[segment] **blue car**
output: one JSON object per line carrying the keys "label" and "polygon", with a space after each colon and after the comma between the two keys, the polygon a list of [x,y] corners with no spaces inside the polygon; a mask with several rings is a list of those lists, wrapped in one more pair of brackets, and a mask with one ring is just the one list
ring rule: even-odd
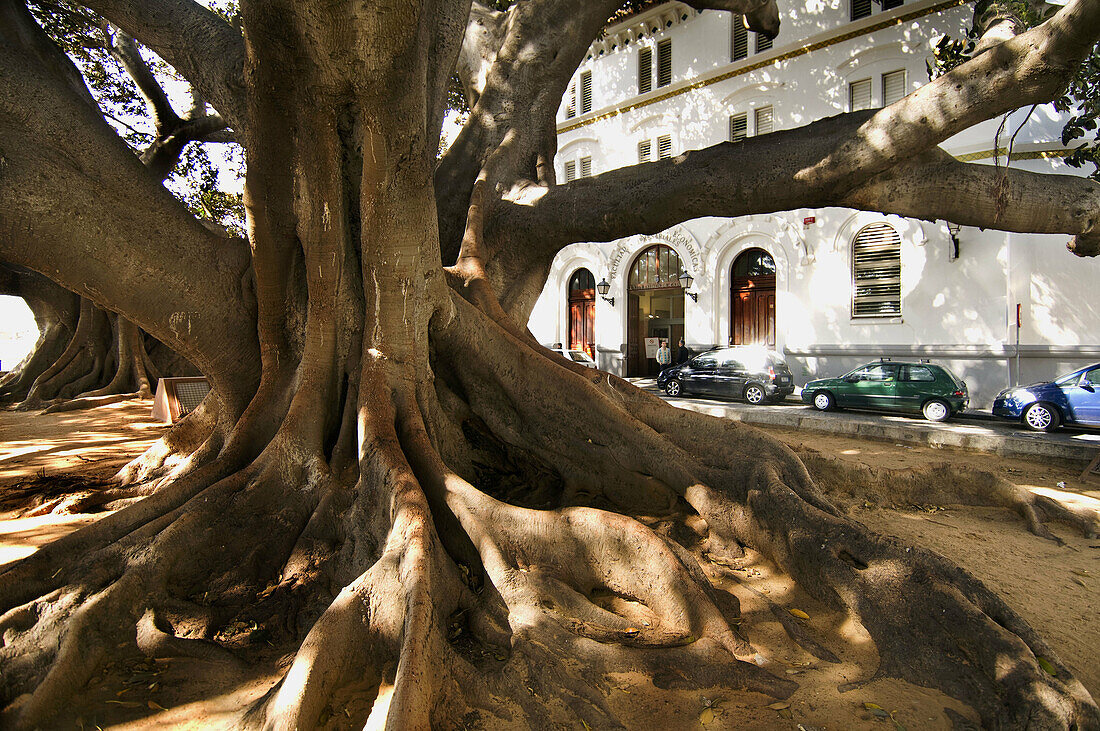
{"label": "blue car", "polygon": [[1051,431],[1063,423],[1100,427],[1100,363],[1096,363],[1061,377],[1053,381],[1006,389],[995,398],[992,413],[997,416],[1020,421],[1030,428],[1039,431]]}

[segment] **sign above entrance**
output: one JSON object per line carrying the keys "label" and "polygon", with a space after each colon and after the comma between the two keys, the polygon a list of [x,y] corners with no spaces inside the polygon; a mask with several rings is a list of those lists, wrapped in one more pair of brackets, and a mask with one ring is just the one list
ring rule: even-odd
{"label": "sign above entrance", "polygon": [[[692,234],[681,226],[675,226],[667,230],[651,235],[638,235],[619,240],[610,254],[608,279],[614,281],[618,275],[620,267],[628,267],[633,254],[653,244],[665,243],[675,249],[685,261],[691,261],[691,272],[698,278],[705,274],[705,266],[698,243]],[[670,283],[670,286],[678,286],[678,283]]]}
{"label": "sign above entrance", "polygon": [[804,226],[808,226],[813,225],[816,221],[816,217],[812,216],[808,217],[804,217],[803,222]]}

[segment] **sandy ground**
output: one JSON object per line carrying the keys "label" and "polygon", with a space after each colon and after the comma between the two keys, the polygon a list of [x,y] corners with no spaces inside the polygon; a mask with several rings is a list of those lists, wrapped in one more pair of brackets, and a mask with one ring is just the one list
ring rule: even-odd
{"label": "sandy ground", "polygon": [[[710,693],[676,691],[674,678],[613,677],[605,689],[611,706],[633,727],[787,729],[949,729],[957,723],[945,708],[973,721],[973,711],[934,691],[892,679],[869,680],[867,673],[877,665],[875,647],[861,627],[808,597],[762,560],[736,568],[703,562],[714,585],[739,599],[741,630],[760,651],[758,661],[773,673],[796,681],[801,687],[786,701],[720,689]],[[855,497],[834,495],[851,516],[876,530],[927,546],[960,563],[1005,597],[1046,638],[1094,696],[1100,698],[1100,611],[1100,539],[1086,539],[1060,526],[1051,526],[1066,543],[1062,546],[1029,534],[1017,516],[1005,510],[944,505],[878,507]],[[150,402],[129,402],[91,411],[52,415],[0,412],[0,567],[103,515],[27,515],[26,503],[17,509],[12,501],[22,489],[71,480],[105,478],[152,443],[165,428],[149,420]],[[274,678],[270,671],[233,672],[188,661],[155,661],[119,656],[89,687],[64,722],[74,728],[233,728],[236,709],[264,694]],[[987,470],[1065,501],[1080,501],[1100,510],[1100,477],[1079,481],[1080,466],[770,429],[796,451],[811,450],[875,467],[905,469],[937,462],[952,462]],[[774,613],[793,610],[806,615],[799,619],[806,632],[837,655],[838,663],[823,662],[789,639]],[[172,692],[174,678],[189,681],[190,693]],[[333,718],[325,726],[339,729],[342,718]]]}

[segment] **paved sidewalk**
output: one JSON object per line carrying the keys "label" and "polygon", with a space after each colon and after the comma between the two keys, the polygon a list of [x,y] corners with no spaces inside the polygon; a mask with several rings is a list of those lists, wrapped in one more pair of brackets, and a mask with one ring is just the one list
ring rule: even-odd
{"label": "paved sidewalk", "polygon": [[691,397],[672,398],[659,391],[653,378],[628,378],[635,385],[658,394],[665,400],[677,407],[758,425],[783,427],[888,441],[977,450],[1007,456],[1060,459],[1085,464],[1092,460],[1100,449],[1100,431],[1064,428],[1052,433],[1032,432],[1019,425],[995,419],[987,414],[961,414],[946,422],[937,423],[904,415],[847,410],[820,412],[794,398],[780,404],[753,406],[743,402]]}

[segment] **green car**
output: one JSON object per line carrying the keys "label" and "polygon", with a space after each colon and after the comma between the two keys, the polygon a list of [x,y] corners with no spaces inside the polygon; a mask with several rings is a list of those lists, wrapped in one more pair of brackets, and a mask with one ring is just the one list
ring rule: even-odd
{"label": "green car", "polygon": [[925,361],[914,363],[883,359],[862,366],[841,377],[810,381],[803,388],[801,395],[803,402],[825,412],[837,407],[845,407],[922,413],[927,420],[939,422],[968,407],[969,398],[966,384],[946,368]]}

